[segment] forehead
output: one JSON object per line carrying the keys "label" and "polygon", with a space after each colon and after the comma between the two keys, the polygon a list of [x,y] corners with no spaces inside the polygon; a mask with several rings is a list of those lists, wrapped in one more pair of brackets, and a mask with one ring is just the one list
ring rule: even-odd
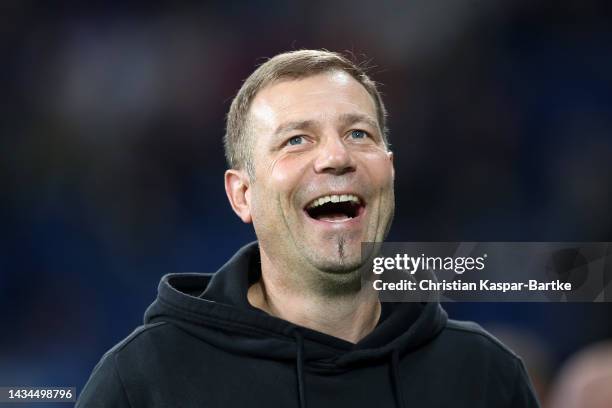
{"label": "forehead", "polygon": [[361,84],[345,71],[331,71],[299,79],[288,79],[275,82],[265,87],[256,95],[251,106],[250,115],[254,126],[258,128],[276,127],[283,122],[295,120],[309,120],[318,121],[333,120],[347,114],[365,114],[375,121],[377,120],[376,107],[372,97]]}

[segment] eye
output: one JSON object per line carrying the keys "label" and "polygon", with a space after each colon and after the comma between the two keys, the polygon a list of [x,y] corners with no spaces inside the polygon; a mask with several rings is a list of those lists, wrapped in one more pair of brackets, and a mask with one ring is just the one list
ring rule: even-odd
{"label": "eye", "polygon": [[368,133],[362,130],[354,129],[356,130],[352,130],[349,134],[350,137],[354,139],[363,139],[367,137],[368,135]]}
{"label": "eye", "polygon": [[291,146],[304,144],[303,143],[304,141],[304,137],[302,136],[293,136],[287,141],[287,145],[291,145]]}

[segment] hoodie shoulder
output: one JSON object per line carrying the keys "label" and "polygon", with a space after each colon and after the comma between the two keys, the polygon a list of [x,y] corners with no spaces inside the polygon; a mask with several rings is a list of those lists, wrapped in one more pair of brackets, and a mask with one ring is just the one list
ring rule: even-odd
{"label": "hoodie shoulder", "polygon": [[128,395],[118,359],[119,355],[124,351],[126,347],[135,342],[138,343],[139,338],[157,328],[166,324],[164,322],[140,326],[136,329],[128,336],[104,354],[93,370],[91,375],[79,396],[75,408],[84,407],[131,407],[130,401]]}
{"label": "hoodie shoulder", "polygon": [[150,332],[163,326],[166,325],[166,322],[157,322],[150,324],[146,324],[139,326],[133,330],[134,331],[110,349],[103,355],[99,364],[105,359],[114,358],[116,359],[118,355],[122,354],[126,348],[130,346],[134,342],[138,343],[142,338],[150,334]]}
{"label": "hoodie shoulder", "polygon": [[474,322],[460,321],[449,319],[446,325],[436,340],[438,350],[445,358],[445,366],[453,372],[461,372],[464,376],[481,378],[483,382],[481,390],[481,397],[493,401],[497,401],[497,406],[504,407],[540,407],[522,359],[498,339]]}
{"label": "hoodie shoulder", "polygon": [[477,323],[470,321],[461,321],[452,319],[448,319],[446,327],[443,331],[447,331],[447,335],[453,336],[458,339],[464,338],[464,340],[478,344],[484,347],[488,347],[501,353],[512,359],[520,360],[520,357],[493,335],[487,331]]}

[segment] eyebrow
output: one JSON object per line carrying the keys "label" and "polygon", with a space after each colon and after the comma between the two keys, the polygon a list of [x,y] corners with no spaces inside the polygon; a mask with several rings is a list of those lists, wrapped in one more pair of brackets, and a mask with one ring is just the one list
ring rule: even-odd
{"label": "eyebrow", "polygon": [[369,116],[364,114],[352,113],[347,113],[340,115],[340,121],[344,127],[358,122],[362,122],[370,126],[375,129],[379,130],[379,126],[378,122]]}
{"label": "eyebrow", "polygon": [[[355,123],[362,122],[370,126],[375,129],[379,130],[378,122],[367,115],[355,113],[340,114],[339,121],[344,128]],[[284,123],[278,126],[274,133],[276,135],[289,132],[300,129],[301,130],[306,130],[314,128],[317,126],[317,122],[313,120],[302,120],[298,121],[292,121]]]}
{"label": "eyebrow", "polygon": [[316,122],[312,120],[303,120],[299,121],[293,121],[284,123],[278,126],[274,133],[276,135],[289,132],[300,129],[304,130],[316,127]]}

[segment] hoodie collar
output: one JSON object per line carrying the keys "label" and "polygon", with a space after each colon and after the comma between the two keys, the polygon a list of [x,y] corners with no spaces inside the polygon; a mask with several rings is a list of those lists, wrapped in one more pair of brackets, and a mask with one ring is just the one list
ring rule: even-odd
{"label": "hoodie collar", "polygon": [[199,297],[207,300],[237,307],[242,309],[264,312],[252,306],[247,299],[248,288],[259,279],[261,272],[261,265],[259,249],[257,242],[253,242],[243,247],[214,274],[205,290],[201,293]]}

